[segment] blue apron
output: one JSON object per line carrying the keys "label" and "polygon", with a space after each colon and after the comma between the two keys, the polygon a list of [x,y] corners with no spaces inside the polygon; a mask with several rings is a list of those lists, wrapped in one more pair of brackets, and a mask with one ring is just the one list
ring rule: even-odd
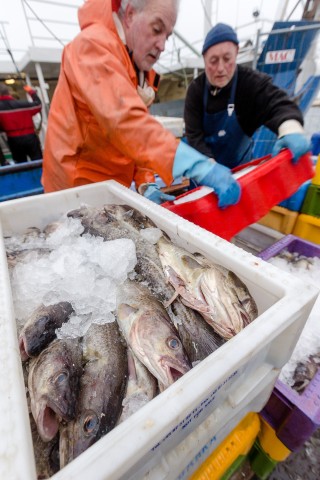
{"label": "blue apron", "polygon": [[206,112],[206,108],[208,100],[209,86],[207,82],[204,90],[203,101],[204,110],[203,121],[203,127],[205,135],[204,141],[211,149],[213,158],[220,163],[230,168],[249,162],[252,158],[252,147],[253,143],[252,139],[245,134],[238,122],[234,108],[235,94],[237,84],[238,72],[236,68],[232,84],[230,97],[228,103],[227,109],[217,113],[209,114]]}

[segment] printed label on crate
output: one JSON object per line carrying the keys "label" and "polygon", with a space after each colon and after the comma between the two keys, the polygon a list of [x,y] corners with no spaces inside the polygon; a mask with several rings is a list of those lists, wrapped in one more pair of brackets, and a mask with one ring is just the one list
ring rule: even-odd
{"label": "printed label on crate", "polygon": [[183,480],[189,478],[190,474],[194,471],[195,467],[197,467],[207,458],[208,452],[211,453],[212,449],[212,445],[217,442],[217,437],[213,436],[206,445],[205,444],[202,448],[189,463],[180,474],[177,478],[177,480]]}
{"label": "printed label on crate", "polygon": [[155,451],[174,434],[176,434],[184,430],[192,424],[196,422],[199,423],[199,419],[202,417],[206,417],[208,415],[204,415],[205,412],[210,406],[212,410],[215,399],[216,401],[217,393],[223,391],[227,384],[237,376],[239,376],[239,370],[236,370],[222,383],[216,388],[211,392],[209,396],[201,401],[198,406],[193,409],[182,421],[169,431],[167,435],[154,446],[151,450],[153,452]]}

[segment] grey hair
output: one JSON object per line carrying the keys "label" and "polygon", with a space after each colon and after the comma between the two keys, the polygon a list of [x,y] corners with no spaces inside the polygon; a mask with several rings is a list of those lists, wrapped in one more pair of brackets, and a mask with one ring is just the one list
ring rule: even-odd
{"label": "grey hair", "polygon": [[9,89],[6,85],[2,83],[1,85],[0,83],[0,93],[1,97],[3,95],[8,95],[10,93]]}
{"label": "grey hair", "polygon": [[[118,13],[120,17],[124,17],[123,16],[127,7],[129,3],[139,12],[143,11],[147,4],[154,0],[122,0],[120,8]],[[174,6],[175,6],[176,12],[178,12],[180,0],[171,0]]]}

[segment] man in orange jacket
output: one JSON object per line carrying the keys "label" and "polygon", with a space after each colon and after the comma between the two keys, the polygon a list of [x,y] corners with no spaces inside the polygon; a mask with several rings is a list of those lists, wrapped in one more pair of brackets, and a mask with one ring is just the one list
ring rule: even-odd
{"label": "man in orange jacket", "polygon": [[149,114],[148,107],[153,102],[157,76],[151,69],[164,49],[166,40],[172,33],[177,17],[178,0],[88,0],[78,11],[81,33],[64,49],[59,80],[52,100],[45,143],[42,181],[45,193],[109,179],[114,179],[129,188],[134,179],[139,192],[157,204],[167,199],[154,182],[153,172],[157,173],[167,185],[181,175],[191,178],[198,184],[213,187],[219,198],[219,205],[223,207],[236,203],[240,196],[240,185],[234,180],[229,169],[208,158],[184,143],[179,141]]}

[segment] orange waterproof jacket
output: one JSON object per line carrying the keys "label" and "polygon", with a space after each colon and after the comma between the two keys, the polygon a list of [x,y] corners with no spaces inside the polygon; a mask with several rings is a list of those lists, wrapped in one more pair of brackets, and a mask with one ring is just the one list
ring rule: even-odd
{"label": "orange waterproof jacket", "polygon": [[178,144],[177,139],[149,114],[147,108],[137,93],[137,76],[127,50],[117,32],[112,15],[111,0],[88,0],[79,10],[80,33],[63,51],[60,75],[50,108],[47,133],[45,141],[42,182],[46,193],[90,183],[113,179],[129,187],[134,179],[137,185],[153,180],[154,170],[168,186],[173,181],[172,172],[173,161]]}

